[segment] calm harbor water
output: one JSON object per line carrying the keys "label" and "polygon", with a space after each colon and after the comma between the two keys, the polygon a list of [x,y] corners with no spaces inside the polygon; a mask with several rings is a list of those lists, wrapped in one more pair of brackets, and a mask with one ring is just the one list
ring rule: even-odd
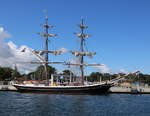
{"label": "calm harbor water", "polygon": [[120,94],[99,95],[72,95],[44,94],[29,94],[25,93],[9,92],[4,92],[0,91],[0,116],[150,116],[150,95],[140,95]]}

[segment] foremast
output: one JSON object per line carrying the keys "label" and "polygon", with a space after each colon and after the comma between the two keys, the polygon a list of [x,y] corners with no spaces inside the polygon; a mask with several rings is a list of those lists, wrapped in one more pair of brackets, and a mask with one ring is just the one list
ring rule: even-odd
{"label": "foremast", "polygon": [[[50,34],[48,31],[49,28],[53,28],[53,26],[48,24],[48,16],[45,16],[45,24],[41,25],[44,27],[45,32],[43,33],[39,33],[40,36],[44,37],[44,42],[45,40],[44,45],[44,50],[42,51],[44,55],[45,53],[44,59],[45,63],[44,61],[45,75],[45,77],[47,81],[46,80],[46,85],[49,85],[49,76],[48,67],[48,63],[49,59],[48,58],[48,52],[49,54],[48,50],[49,51],[48,47],[49,37],[54,37],[58,35],[56,34]],[[38,50],[37,52],[39,52]]]}
{"label": "foremast", "polygon": [[[74,34],[77,35],[80,39],[80,49],[81,53],[84,53],[84,43],[85,35],[84,37],[85,33],[84,35],[84,29],[88,27],[83,24],[84,23],[82,18],[81,20],[81,24],[79,26],[81,30],[81,32],[78,36],[78,34]],[[84,66],[82,65],[80,65],[81,75],[81,83],[83,86],[84,82]],[[80,55],[80,64],[83,64],[84,62],[84,56],[82,55]],[[88,36],[87,34],[86,36]]]}

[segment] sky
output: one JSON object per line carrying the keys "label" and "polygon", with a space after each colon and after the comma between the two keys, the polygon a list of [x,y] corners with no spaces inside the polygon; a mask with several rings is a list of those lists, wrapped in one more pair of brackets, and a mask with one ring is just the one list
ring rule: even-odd
{"label": "sky", "polygon": [[[56,50],[61,48],[65,48],[69,50],[78,50],[79,46],[79,41],[73,33],[78,33],[79,29],[76,24],[80,24],[81,17],[84,17],[85,23],[89,28],[85,32],[92,36],[86,40],[86,43],[89,51],[95,51],[97,54],[93,59],[85,58],[86,62],[91,63],[96,63],[105,64],[105,66],[97,68],[86,68],[86,72],[87,74],[92,71],[100,71],[105,73],[108,72],[114,73],[119,72],[131,72],[139,69],[143,73],[150,74],[150,18],[150,1],[148,0],[0,0],[0,25],[1,27],[0,32],[0,66],[9,66],[13,67],[15,62],[19,60],[20,61],[35,60],[35,56],[29,57],[25,57],[32,55],[28,52],[23,54],[18,51],[25,47],[34,49],[39,50],[43,49],[43,38],[37,35],[38,32],[43,32],[43,28],[39,25],[44,23],[44,18],[45,14],[42,10],[46,9],[48,10],[47,14],[49,18],[49,24],[53,25],[56,27],[49,30],[49,32],[58,34],[58,36],[50,39],[49,45],[49,49]],[[50,56],[50,61],[67,61],[74,60],[72,55],[66,53],[58,57]],[[32,65],[27,65],[23,68],[23,64],[18,64],[20,71],[31,69]],[[64,69],[64,66],[59,66],[53,65],[60,71]],[[12,54],[6,55],[10,50]],[[33,65],[33,70],[35,67]]]}

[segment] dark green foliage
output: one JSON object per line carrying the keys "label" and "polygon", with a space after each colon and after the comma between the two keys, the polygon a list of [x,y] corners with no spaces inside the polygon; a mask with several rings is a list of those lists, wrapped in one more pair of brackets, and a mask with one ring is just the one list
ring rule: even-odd
{"label": "dark green foliage", "polygon": [[[21,75],[18,71],[16,67],[15,70],[12,69],[8,67],[0,67],[0,81],[9,80],[13,80],[17,78],[24,77],[24,78],[33,79],[33,78],[39,80],[37,79],[41,80],[44,79],[44,69],[42,65],[38,67],[35,72],[32,72],[28,74],[23,74]],[[50,66],[48,66],[48,70],[49,74],[53,74],[56,73],[56,69],[54,67]]]}
{"label": "dark green foliage", "polygon": [[[41,66],[37,67],[36,71],[34,72],[29,73],[27,76],[29,79],[41,80],[45,79],[45,73],[44,66],[43,65],[39,65]],[[56,69],[53,67],[48,65],[47,69],[49,74],[49,78],[51,74],[55,74],[56,73]]]}
{"label": "dark green foliage", "polygon": [[[102,81],[113,79],[118,77],[118,74],[110,74],[108,73],[103,74],[98,72],[93,72],[90,74],[91,75],[87,77],[87,80],[93,82],[100,81],[100,76],[101,78]],[[137,75],[128,75],[130,76],[126,77],[127,81],[132,82],[130,83],[138,82],[150,85],[150,75],[146,74],[139,73],[141,74]],[[122,76],[126,74],[119,74],[120,75]]]}
{"label": "dark green foliage", "polygon": [[17,66],[15,66],[15,68],[12,72],[12,80],[17,78],[21,77],[21,75],[18,71]]}
{"label": "dark green foliage", "polygon": [[138,74],[140,75],[135,79],[141,83],[145,83],[149,85],[150,85],[150,75],[146,74],[144,74],[140,73],[142,74]]}
{"label": "dark green foliage", "polygon": [[93,82],[95,82],[100,81],[100,77],[102,82],[103,81],[110,80],[115,78],[118,76],[116,74],[112,75],[108,73],[105,73],[103,74],[99,72],[93,72],[90,74],[91,75],[87,77],[87,80]]}
{"label": "dark green foliage", "polygon": [[[15,76],[16,77],[21,75],[20,74],[19,72],[8,67],[0,67],[0,81],[9,80],[13,80]],[[14,75],[13,76],[13,74],[14,74]]]}
{"label": "dark green foliage", "polygon": [[62,74],[65,75],[70,75],[70,72],[72,76],[74,74],[69,70],[64,70]]}
{"label": "dark green foliage", "polygon": [[[29,79],[33,79],[40,80],[45,79],[44,74],[45,70],[44,72],[44,67],[42,65],[38,67],[35,72],[32,72],[28,74],[23,74],[21,75],[18,71],[16,67],[14,70],[8,67],[0,67],[0,81],[9,80],[13,80],[20,77],[24,77]],[[107,73],[103,74],[99,72],[92,72],[88,77],[87,75],[87,80],[91,82],[96,82],[101,80],[102,81],[113,79],[118,77],[118,74],[111,74]],[[139,75],[130,75],[126,78],[127,80],[128,81],[132,83],[137,82],[138,82],[150,85],[150,75],[148,74],[144,74],[140,73]],[[49,74],[56,74],[56,69],[54,67],[50,66],[48,66],[48,70]],[[62,74],[65,75],[70,75],[70,71],[68,70],[64,70]],[[126,75],[124,74],[119,74],[122,75]],[[71,74],[73,75],[72,71]]]}
{"label": "dark green foliage", "polygon": [[102,74],[98,72],[93,72],[90,74],[91,75],[87,77],[87,80],[92,82],[96,81],[100,81],[100,75],[102,78]]}

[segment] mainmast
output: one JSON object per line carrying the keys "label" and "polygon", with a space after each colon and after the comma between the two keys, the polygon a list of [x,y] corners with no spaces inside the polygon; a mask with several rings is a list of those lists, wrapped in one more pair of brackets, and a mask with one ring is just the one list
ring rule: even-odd
{"label": "mainmast", "polygon": [[79,54],[80,62],[81,66],[80,64],[81,78],[81,84],[84,85],[84,65],[82,65],[84,62],[84,55],[81,55],[84,53],[84,46],[85,38],[89,37],[89,35],[85,34],[84,33],[84,29],[85,29],[89,26],[84,25],[84,21],[85,20],[81,19],[81,24],[78,25],[81,30],[81,33],[77,34],[75,32],[75,36],[76,34],[80,39],[80,51],[82,54]]}
{"label": "mainmast", "polygon": [[39,33],[39,35],[44,37],[45,42],[44,43],[44,47],[45,55],[44,59],[45,61],[44,65],[45,71],[45,77],[47,81],[46,85],[50,84],[49,83],[49,75],[47,67],[48,69],[48,60],[49,62],[48,55],[48,45],[49,37],[53,37],[57,35],[55,34],[49,34],[48,31],[49,28],[53,28],[53,26],[49,25],[48,24],[48,16],[45,16],[45,24],[41,25],[44,27],[45,32],[43,33]]}
{"label": "mainmast", "polygon": [[76,33],[74,34],[80,38],[80,50],[78,51],[71,51],[71,53],[75,56],[80,58],[80,62],[78,63],[69,63],[66,65],[70,65],[79,66],[80,67],[81,75],[81,84],[84,85],[84,66],[103,66],[100,64],[90,64],[84,63],[84,56],[86,56],[93,57],[96,53],[95,52],[91,52],[85,51],[84,47],[85,45],[85,39],[91,36],[89,35],[84,33],[84,29],[88,28],[88,26],[84,25],[84,21],[85,20],[81,19],[81,24],[78,25],[80,29],[80,33]]}

